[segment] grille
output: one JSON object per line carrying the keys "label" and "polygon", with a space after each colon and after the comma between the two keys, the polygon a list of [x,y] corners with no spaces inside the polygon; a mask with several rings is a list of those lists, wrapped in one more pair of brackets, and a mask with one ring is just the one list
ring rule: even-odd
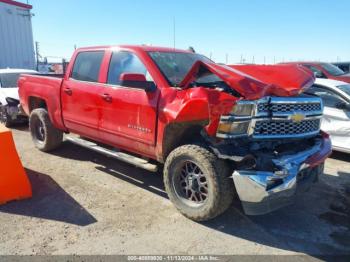
{"label": "grille", "polygon": [[320,125],[320,119],[314,119],[312,120],[305,120],[298,123],[290,121],[273,121],[269,120],[257,121],[255,125],[254,132],[253,136],[292,136],[309,133],[318,132]]}
{"label": "grille", "polygon": [[270,104],[264,103],[262,103],[258,105],[258,111],[261,112],[267,112],[271,110],[271,112],[276,113],[280,113],[291,112],[300,111],[307,112],[320,111],[322,110],[321,105],[320,103],[295,103],[291,104],[283,103],[284,104],[278,103],[273,103],[269,105]]}

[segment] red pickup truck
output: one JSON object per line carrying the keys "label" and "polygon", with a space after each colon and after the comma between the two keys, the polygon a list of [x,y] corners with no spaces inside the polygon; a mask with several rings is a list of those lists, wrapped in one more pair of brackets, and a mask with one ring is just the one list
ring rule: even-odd
{"label": "red pickup truck", "polygon": [[[74,54],[64,76],[60,77],[22,75],[19,81],[20,102],[30,121],[30,131],[36,147],[43,151],[55,150],[62,142],[64,133],[69,141],[148,170],[155,171],[159,165],[164,165],[164,182],[169,198],[181,213],[196,221],[208,220],[222,213],[230,206],[235,194],[240,198],[245,213],[251,215],[264,214],[291,203],[298,189],[310,186],[323,171],[323,163],[332,150],[328,135],[320,131],[320,120],[323,110],[321,98],[306,94],[307,88],[313,84],[314,77],[309,70],[295,65],[257,66],[250,75],[233,67],[217,64],[202,55],[175,49],[144,46],[105,46],[77,49]],[[70,136],[71,132],[80,136]]]}

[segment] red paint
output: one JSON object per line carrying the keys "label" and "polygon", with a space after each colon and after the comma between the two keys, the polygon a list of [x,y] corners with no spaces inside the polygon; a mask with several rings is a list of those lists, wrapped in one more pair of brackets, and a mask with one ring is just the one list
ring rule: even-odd
{"label": "red paint", "polygon": [[0,0],[0,3],[3,3],[11,5],[20,7],[28,9],[32,9],[32,6],[30,5],[19,2],[18,2],[11,0]]}
{"label": "red paint", "polygon": [[[165,129],[170,124],[205,120],[210,123],[204,128],[211,137],[215,135],[219,120],[221,115],[228,114],[238,99],[257,99],[266,95],[291,96],[299,93],[302,89],[313,83],[313,75],[309,72],[296,66],[286,66],[257,68],[246,68],[240,72],[235,68],[210,63],[196,62],[179,88],[171,87],[146,51],[187,52],[170,48],[165,48],[142,46],[112,46],[102,47],[79,48],[74,54],[63,79],[48,77],[23,75],[19,81],[19,91],[21,103],[26,113],[30,114],[29,97],[37,97],[45,100],[51,120],[56,127],[65,131],[70,131],[116,147],[158,160],[162,159],[163,153],[163,144],[166,140]],[[152,93],[141,89],[116,86],[106,84],[109,64],[113,50],[130,51],[139,57],[154,80],[157,87]],[[99,76],[98,83],[89,83],[75,80],[70,78],[71,71],[77,54],[82,51],[95,51],[100,50],[105,51]],[[189,84],[193,79],[201,66],[222,78],[229,86],[241,94],[241,98],[235,97],[227,93],[212,89],[202,87],[188,88]],[[258,75],[254,77],[250,76],[245,70]],[[265,77],[263,71],[270,73]],[[287,77],[291,74],[296,77]]]}
{"label": "red paint", "polygon": [[123,81],[134,81],[145,82],[146,80],[146,79],[145,75],[141,74],[131,73],[123,73],[122,75],[121,73],[120,80]]}

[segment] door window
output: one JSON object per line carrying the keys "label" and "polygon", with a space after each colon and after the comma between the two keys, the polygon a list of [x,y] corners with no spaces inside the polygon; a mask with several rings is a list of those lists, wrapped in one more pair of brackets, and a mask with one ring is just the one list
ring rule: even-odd
{"label": "door window", "polygon": [[104,51],[90,51],[88,52],[81,52],[77,55],[72,72],[71,77],[74,79],[82,81],[93,82],[98,82],[99,74],[102,61],[104,55]]}
{"label": "door window", "polygon": [[117,85],[121,85],[120,76],[124,73],[133,73],[142,74],[146,76],[147,81],[153,82],[152,78],[145,66],[139,58],[134,54],[130,52],[124,51],[114,52],[111,59],[109,68],[107,84]]}

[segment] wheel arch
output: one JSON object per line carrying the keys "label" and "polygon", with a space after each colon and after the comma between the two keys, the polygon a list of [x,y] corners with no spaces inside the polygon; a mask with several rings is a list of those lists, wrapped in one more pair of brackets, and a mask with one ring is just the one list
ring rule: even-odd
{"label": "wheel arch", "polygon": [[41,108],[47,109],[47,104],[45,100],[45,99],[38,97],[34,96],[30,96],[28,99],[28,105],[29,113],[31,113],[34,109]]}
{"label": "wheel arch", "polygon": [[160,162],[164,163],[167,157],[170,153],[172,151],[176,148],[183,145],[198,142],[202,142],[204,139],[201,133],[204,127],[208,124],[209,120],[201,120],[197,121],[182,122],[180,123],[177,122],[169,124],[165,127],[162,146],[162,156]]}

